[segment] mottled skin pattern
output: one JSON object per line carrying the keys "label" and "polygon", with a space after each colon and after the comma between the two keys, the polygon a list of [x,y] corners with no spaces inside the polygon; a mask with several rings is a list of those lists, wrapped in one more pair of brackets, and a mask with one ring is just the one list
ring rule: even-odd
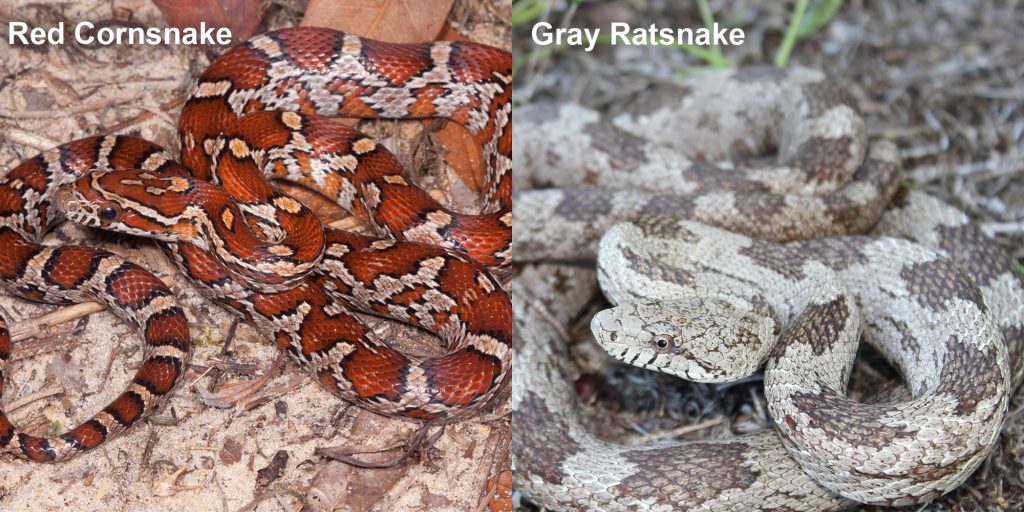
{"label": "mottled skin pattern", "polygon": [[[8,453],[37,462],[59,462],[67,460],[112,438],[154,411],[172,392],[183,374],[191,356],[191,339],[186,319],[171,290],[150,272],[113,254],[86,246],[43,246],[39,242],[48,231],[63,219],[52,201],[60,186],[96,169],[137,165],[161,152],[156,145],[130,137],[107,137],[81,140],[65,144],[23,162],[0,177],[0,284],[5,292],[38,302],[61,304],[98,301],[133,326],[144,340],[143,361],[125,392],[89,420],[63,434],[44,438],[19,431],[0,410],[0,453]],[[3,386],[3,366],[10,358],[12,346],[5,323],[0,318],[0,391]]]}
{"label": "mottled skin pattern", "polygon": [[[468,42],[392,46],[324,29],[300,28],[265,34],[225,53],[202,75],[183,111],[180,126],[186,172],[177,164],[164,173],[149,164],[168,165],[169,156],[140,163],[137,168],[93,173],[61,189],[60,206],[71,220],[95,227],[167,241],[167,254],[200,289],[264,331],[331,392],[371,410],[393,416],[449,421],[471,416],[492,402],[509,383],[511,368],[511,306],[509,296],[490,271],[503,269],[510,259],[511,217],[508,213],[510,133],[508,76],[511,64],[508,53]],[[448,117],[466,125],[483,145],[489,173],[487,202],[502,211],[476,216],[458,215],[443,209],[424,192],[408,183],[394,157],[366,135],[316,117],[316,113],[357,115],[361,117]],[[385,238],[381,239],[314,226],[306,230],[307,209],[275,188],[268,177],[300,181],[374,223]],[[390,348],[353,315],[350,308],[407,322],[441,336],[451,351],[440,357],[413,357]],[[261,107],[302,110],[257,112]]]}
{"label": "mottled skin pattern", "polygon": [[835,510],[853,505],[810,479],[787,453],[777,433],[765,431],[729,440],[661,443],[653,446],[627,446],[601,440],[586,427],[591,422],[581,407],[574,391],[567,328],[598,289],[594,269],[546,264],[526,267],[513,281],[515,371],[513,377],[513,452],[515,487],[533,502],[553,510],[663,511],[686,510]]}
{"label": "mottled skin pattern", "polygon": [[[618,221],[642,218],[689,219],[758,237],[779,241],[862,232],[869,229],[898,185],[899,159],[895,146],[885,140],[868,143],[864,126],[851,98],[817,71],[800,68],[784,71],[754,68],[711,72],[682,83],[661,108],[635,107],[610,120],[577,106],[536,106],[517,109],[515,116],[521,128],[514,149],[517,167],[513,212],[521,227],[514,240],[518,261],[593,259],[601,236]],[[778,162],[753,157],[772,147],[779,147]]]}
{"label": "mottled skin pattern", "polygon": [[[557,510],[597,509],[608,510],[843,510],[855,505],[809,477],[789,454],[781,436],[768,430],[728,440],[664,443],[648,447],[625,447],[593,437],[575,396],[566,348],[568,325],[586,303],[596,285],[595,272],[575,267],[528,267],[516,278],[513,293],[516,370],[513,380],[515,483],[531,500]],[[1000,428],[1007,393],[1021,382],[1024,313],[1022,281],[1010,269],[1010,259],[959,212],[925,196],[913,196],[884,215],[875,233],[903,237],[942,248],[934,254],[919,248],[921,257],[945,256],[964,274],[950,282],[975,282],[974,300],[939,304],[918,295],[911,300],[932,306],[964,307],[976,302],[978,293],[1006,343],[1005,351],[997,339],[982,351],[962,342],[903,336],[914,332],[900,329],[901,318],[887,310],[866,312],[881,319],[877,325],[866,323],[865,340],[877,345],[900,367],[915,399],[947,397],[947,420],[929,425],[930,435],[889,430],[870,418],[908,406],[848,404],[833,391],[797,406],[812,412],[814,429],[796,429],[797,435],[830,434],[870,453],[862,472],[835,474],[836,460],[817,461],[817,474],[864,483],[869,492],[858,493],[857,499],[904,505],[934,496],[960,483],[985,456]],[[895,459],[909,454],[876,452],[887,445],[886,440],[938,439],[942,427],[951,427],[960,440],[976,435],[974,451],[960,449],[961,457],[916,466],[919,483],[906,490],[916,497],[886,498],[871,495],[891,480],[889,473],[866,471],[879,462],[884,470],[893,471]],[[862,244],[908,245],[891,239],[848,238],[802,242],[819,246],[799,249],[827,254],[827,245],[856,249]],[[800,368],[787,351],[769,361],[766,386],[777,386],[770,376],[773,367],[794,376]],[[824,260],[850,274],[865,265],[825,255]],[[989,420],[968,421],[965,416],[988,400]],[[963,287],[945,286],[945,291],[917,289],[926,296],[957,295]],[[923,365],[916,358],[926,351],[943,357]],[[835,375],[822,371],[824,380],[846,379],[845,369]],[[782,343],[794,343],[793,334]],[[972,326],[964,334],[975,334]]]}
{"label": "mottled skin pattern", "polygon": [[[133,170],[95,171],[58,190],[59,204],[70,220],[105,229],[156,238],[169,243],[168,251],[180,270],[211,297],[223,303],[268,334],[331,391],[366,408],[389,415],[432,419],[465,417],[486,404],[506,385],[511,368],[509,296],[483,265],[447,249],[433,245],[376,238],[332,229],[326,230],[326,255],[312,277],[289,290],[264,292],[236,279],[213,255],[215,229],[232,230],[219,222],[224,211],[241,219],[241,213],[224,190],[210,183],[173,174]],[[352,314],[349,307],[416,325],[441,336],[453,352],[438,358],[413,358],[389,348]],[[105,210],[117,211],[114,216],[100,217]]]}
{"label": "mottled skin pattern", "polygon": [[[601,177],[611,165],[641,167],[649,154],[637,141],[661,137],[684,144],[706,127],[721,137],[717,107],[734,116],[733,102],[749,102],[749,91],[776,87],[784,73],[740,70],[730,79],[746,83],[748,96],[705,106],[706,117],[668,127],[656,121],[684,115],[672,99],[619,116],[614,128],[632,133],[636,140],[619,137],[631,151],[576,144],[589,159],[573,168],[590,171],[583,197],[600,197],[600,201],[561,202],[573,196],[573,188],[532,191],[517,187],[515,209],[526,211],[550,206],[536,217],[561,226],[554,231],[515,230],[516,259],[593,260],[603,229],[590,229],[591,221],[609,227],[621,220],[637,220],[650,238],[688,237],[679,220],[695,220],[761,237],[783,241],[792,238],[812,240],[782,247],[755,241],[740,256],[747,278],[769,276],[778,283],[792,283],[825,275],[845,278],[857,269],[880,263],[887,271],[878,273],[904,294],[901,305],[924,316],[906,319],[901,311],[867,311],[880,324],[860,321],[858,300],[840,279],[834,279],[832,294],[811,286],[780,311],[762,294],[738,293],[725,304],[747,315],[772,305],[773,318],[739,324],[745,330],[787,325],[782,351],[769,359],[769,369],[781,376],[765,378],[784,405],[771,410],[784,435],[767,431],[725,440],[661,443],[650,446],[623,446],[594,437],[576,399],[566,350],[567,330],[596,288],[593,270],[547,264],[523,269],[513,282],[514,346],[517,353],[513,389],[515,486],[532,501],[555,510],[841,510],[856,505],[810,477],[787,450],[792,450],[813,474],[856,498],[891,504],[914,503],[957,485],[984,458],[1000,428],[1007,394],[1022,380],[1022,287],[1006,256],[959,212],[921,195],[895,196],[900,165],[891,144],[873,142],[867,152],[885,165],[860,165],[852,181],[812,197],[786,182],[776,190],[748,170],[765,162],[741,155],[736,178],[722,179],[726,192],[719,192],[712,177],[695,187],[658,178],[649,182],[626,167],[629,182],[650,190],[653,182],[664,198],[657,206],[620,208]],[[896,398],[945,401],[942,418],[908,439],[898,426],[886,427],[885,414],[899,408],[887,403],[869,406],[849,403],[840,395],[848,374],[850,350],[828,344],[855,324],[864,325],[867,340],[877,345],[903,371],[910,389]],[[622,250],[622,266],[641,264],[653,276],[641,285],[642,295],[660,281],[675,279],[696,289],[720,289],[722,282],[701,277],[697,271],[657,262],[670,251],[664,244],[650,253]],[[916,248],[917,261],[889,260],[891,247],[917,247],[901,241],[849,238],[844,242],[822,242],[814,237],[863,232],[878,223],[874,234],[906,238],[932,249]],[[938,462],[914,457],[918,433],[923,440],[941,443],[946,432],[963,443],[953,459]],[[582,180],[555,172],[571,165],[561,161],[542,178],[516,173],[516,183],[569,186]],[[629,356],[643,362],[656,359],[658,335],[647,336],[652,351]],[[859,460],[835,460],[828,450],[854,447]],[[641,205],[655,194],[626,192],[623,201]],[[900,491],[887,495],[890,469],[902,482]],[[839,444],[801,451],[832,435]],[[808,365],[816,357],[827,357],[831,370]],[[728,263],[728,243],[721,258],[705,255],[709,263]],[[725,289],[739,292],[757,288],[743,281]],[[535,117],[558,124],[557,109]],[[813,394],[784,386],[789,378]],[[921,318],[945,319],[925,329]],[[691,94],[702,85],[694,80],[683,93]],[[945,313],[954,310],[967,315],[958,321]],[[725,135],[744,138],[748,132],[738,130]],[[908,475],[897,459],[913,464]],[[795,307],[798,301],[810,306],[804,313]],[[884,452],[903,443],[904,452]],[[527,145],[515,153],[535,154]],[[697,165],[677,175],[693,175]],[[954,280],[929,279],[939,273]],[[932,338],[937,329],[950,335]],[[730,157],[714,153],[710,161]],[[759,125],[748,133],[765,133]]]}
{"label": "mottled skin pattern", "polygon": [[[814,479],[841,495],[861,502],[902,505],[922,502],[957,487],[984,460],[998,436],[1011,387],[1004,337],[1013,331],[1000,332],[996,322],[1019,322],[1021,288],[984,296],[967,272],[935,252],[902,239],[864,236],[815,239],[781,246],[682,220],[673,234],[660,227],[649,233],[641,221],[616,225],[603,239],[597,265],[602,288],[613,303],[625,304],[706,294],[721,300],[748,300],[755,295],[770,305],[783,330],[780,348],[758,351],[766,362],[765,391],[770,411],[791,454]],[[721,381],[729,371],[733,353],[746,360],[742,341],[729,331],[744,332],[741,328],[729,326],[747,318],[721,308],[718,316],[684,320],[717,323],[697,336],[649,323],[647,339],[633,337],[604,318],[598,338],[614,357],[657,370],[663,349],[653,342],[668,335],[677,351],[670,357],[691,360],[672,364],[717,369]],[[845,399],[845,390],[861,330],[864,339],[885,354],[903,374],[911,395],[896,403],[859,404]],[[932,198],[912,193],[906,201],[921,217],[902,219],[917,226],[952,209]],[[688,282],[673,282],[648,270],[662,266],[677,268],[691,276]],[[628,307],[614,315],[626,325],[633,321]],[[996,254],[998,249],[992,241],[974,240]],[[698,361],[698,344],[706,344],[708,357]],[[735,379],[749,373],[750,364],[743,364]],[[964,253],[966,249],[953,245],[949,253]]]}
{"label": "mottled skin pattern", "polygon": [[[477,43],[442,41],[418,44],[398,44],[375,41],[323,28],[297,27],[260,35],[224,53],[205,70],[194,87],[178,121],[183,163],[196,178],[218,182],[242,203],[266,204],[260,196],[247,197],[247,174],[221,179],[214,164],[219,159],[259,159],[264,172],[307,184],[311,182],[345,208],[368,206],[363,215],[383,209],[390,223],[375,219],[376,227],[390,226],[387,235],[403,239],[444,245],[491,265],[506,267],[510,264],[512,127],[511,122],[511,53]],[[350,160],[363,158],[377,163],[388,158],[367,136],[328,122],[316,122],[317,115],[368,118],[448,118],[465,126],[481,146],[486,173],[483,187],[486,216],[452,215],[421,191],[416,191],[392,165],[380,176],[356,171]],[[245,115],[265,111],[284,111],[301,113],[279,127],[261,123],[275,116],[267,113],[246,121]],[[302,133],[298,140],[288,140],[296,130]],[[261,217],[258,207],[248,213]],[[400,216],[394,210],[409,209]]]}

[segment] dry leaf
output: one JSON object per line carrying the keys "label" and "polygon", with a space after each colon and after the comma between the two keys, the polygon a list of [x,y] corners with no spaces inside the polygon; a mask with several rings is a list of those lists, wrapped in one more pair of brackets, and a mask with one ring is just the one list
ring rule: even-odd
{"label": "dry leaf", "polygon": [[260,22],[262,16],[261,7],[261,0],[188,0],[184,1],[166,0],[154,0],[154,4],[161,10],[167,20],[169,25],[180,28],[192,27],[198,28],[201,22],[205,22],[208,26],[229,28],[235,41],[245,40],[253,35]]}
{"label": "dry leaf", "polygon": [[449,122],[436,132],[435,136],[445,149],[445,160],[465,183],[471,189],[479,193],[483,192],[485,177],[485,169],[481,146],[465,127],[457,123]]}
{"label": "dry leaf", "polygon": [[456,41],[466,41],[469,40],[457,31],[449,24],[445,23],[437,39],[439,40]]}
{"label": "dry leaf", "polygon": [[219,454],[220,460],[227,465],[235,464],[241,460],[243,446],[240,440],[235,437],[230,437],[225,440]]}
{"label": "dry leaf", "polygon": [[[478,193],[483,193],[486,169],[483,161],[482,148],[469,131],[457,123],[448,122],[434,135],[445,148],[446,152],[446,161],[469,188]],[[443,40],[462,41],[466,40],[463,36],[446,23],[439,38]]]}
{"label": "dry leaf", "polygon": [[278,480],[282,475],[287,465],[289,458],[289,453],[285,450],[278,450],[269,465],[257,471],[257,484],[262,487],[268,486]]}
{"label": "dry leaf", "polygon": [[329,223],[342,218],[349,216],[347,212],[335,203],[324,196],[300,185],[288,183],[278,182],[278,184],[286,194],[299,201],[309,208],[325,223]]}
{"label": "dry leaf", "polygon": [[[504,470],[488,481],[488,489],[490,493],[493,490],[493,495],[489,502],[489,507],[492,512],[512,512],[512,470]],[[498,489],[494,489],[495,485]]]}
{"label": "dry leaf", "polygon": [[440,32],[455,0],[310,0],[301,25],[323,27],[348,32],[372,39],[400,43],[426,42],[435,40]]}
{"label": "dry leaf", "polygon": [[[329,461],[314,478],[307,495],[311,504],[310,510],[319,511],[330,511],[342,506],[348,512],[364,512],[372,508],[413,466],[402,464],[386,469],[362,469],[337,461]],[[384,430],[389,419],[362,409],[355,419],[347,437],[351,439],[361,439],[378,437]],[[381,462],[394,458],[395,453],[363,453],[355,457],[370,462]]]}

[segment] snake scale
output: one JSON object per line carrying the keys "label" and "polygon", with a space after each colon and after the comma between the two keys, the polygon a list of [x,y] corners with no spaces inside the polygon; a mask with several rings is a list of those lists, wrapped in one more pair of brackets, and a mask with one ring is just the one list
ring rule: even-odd
{"label": "snake scale", "polygon": [[[511,370],[511,302],[499,279],[511,261],[511,55],[498,49],[465,41],[396,45],[320,28],[292,28],[260,35],[226,52],[210,64],[194,85],[179,120],[181,162],[158,145],[132,136],[93,137],[70,142],[23,163],[0,179],[0,234],[8,250],[0,258],[0,284],[9,292],[29,299],[62,303],[99,299],[139,328],[146,340],[145,362],[128,391],[95,418],[64,435],[43,440],[20,433],[0,415],[0,450],[38,461],[63,461],[114,436],[153,410],[173,388],[189,359],[188,327],[169,290],[147,271],[102,252],[80,247],[42,248],[35,241],[51,226],[65,218],[89,225],[163,240],[165,253],[201,291],[259,327],[331,392],[371,410],[392,416],[449,421],[473,415],[492,402],[509,383]],[[447,118],[465,126],[481,146],[486,168],[482,214],[472,215],[450,211],[406,179],[395,157],[363,133],[322,119],[318,115],[370,118]],[[444,339],[450,352],[437,357],[414,357],[392,349],[354,315],[352,309],[389,317],[429,330]],[[366,220],[381,238],[324,228],[308,208],[281,192],[268,178],[294,181],[310,187]],[[10,354],[9,338],[0,335],[0,359]]]}
{"label": "snake scale", "polygon": [[[989,453],[999,433],[1010,394],[1024,377],[1024,287],[1002,250],[956,210],[929,196],[898,189],[899,165],[894,146],[884,141],[867,141],[852,100],[820,72],[798,68],[783,71],[754,68],[701,75],[627,106],[609,122],[582,107],[516,109],[521,129],[533,139],[514,150],[518,163],[514,210],[521,210],[513,243],[518,260],[548,262],[523,268],[514,280],[513,450],[516,487],[535,503],[558,510],[842,510],[860,503],[904,505],[927,501],[961,484]],[[599,342],[615,359],[699,380],[713,381],[749,374],[765,362],[765,394],[777,429],[725,439],[626,446],[595,437],[576,398],[565,347],[569,326],[591,298],[598,282],[615,307],[595,315],[591,325]],[[906,387],[862,404],[846,399],[845,390],[860,333],[901,371]],[[573,137],[577,156],[553,151]],[[778,146],[778,162],[758,157],[758,152]],[[597,269],[564,264],[597,259]]]}

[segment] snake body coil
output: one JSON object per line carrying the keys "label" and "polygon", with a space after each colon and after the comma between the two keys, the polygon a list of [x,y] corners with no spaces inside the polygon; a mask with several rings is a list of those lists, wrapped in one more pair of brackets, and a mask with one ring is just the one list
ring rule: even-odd
{"label": "snake body coil", "polygon": [[[729,101],[711,104],[690,101],[721,91],[747,91],[733,102],[757,102],[774,90],[821,91],[825,85],[791,80],[809,73],[800,69],[788,75],[738,71],[688,81],[668,107],[627,112],[610,124],[589,127],[591,151],[581,162],[561,166],[589,171],[615,165],[621,175],[651,167],[695,180],[679,182],[671,192],[616,192],[594,188],[605,202],[577,201],[572,189],[517,191],[515,209],[549,208],[548,223],[562,224],[539,234],[529,229],[515,235],[516,254],[535,259],[587,260],[596,256],[600,237],[599,277],[607,295],[621,306],[596,316],[592,327],[610,354],[632,364],[718,380],[721,367],[737,353],[748,359],[738,371],[747,374],[766,359],[766,397],[780,433],[764,432],[728,439],[628,447],[600,440],[588,431],[571,387],[563,347],[567,326],[585,302],[594,278],[587,271],[547,265],[524,269],[514,288],[516,368],[513,389],[515,484],[532,500],[555,509],[652,510],[831,510],[851,507],[853,501],[898,505],[922,502],[958,486],[988,454],[999,432],[1010,391],[1022,380],[1024,336],[1024,289],[1001,250],[954,209],[919,193],[900,196],[886,213],[899,171],[894,147],[873,141],[851,182],[810,195],[783,178],[777,190],[761,181],[787,164],[769,164],[742,156],[714,190],[700,163],[666,170],[656,148],[624,130],[639,127],[686,141],[691,130],[720,130],[738,109]],[[844,393],[860,325],[865,326],[865,339],[879,347],[903,373],[909,390],[880,403],[860,404],[846,401]],[[773,120],[794,119],[801,126],[780,129],[819,134],[829,162],[847,162],[848,153],[810,116],[775,111]],[[682,116],[679,104],[705,109],[690,131],[668,129],[653,120]],[[691,317],[658,305],[664,300],[679,301],[691,311],[721,313],[721,317]],[[912,240],[864,237],[816,238],[865,230],[877,224],[873,233]],[[776,240],[809,239],[784,245],[728,233],[705,223]],[[782,346],[756,345],[745,355],[743,342],[773,337],[782,332]],[[730,134],[736,138],[770,131],[757,124]],[[549,117],[533,120],[553,132],[562,121]],[[687,320],[691,325],[669,325],[665,318]],[[722,107],[725,120],[707,109]],[[785,176],[802,174],[791,164]],[[567,185],[554,176],[547,184]],[[810,99],[796,104],[827,104]],[[717,332],[733,337],[715,341]]]}
{"label": "snake body coil", "polygon": [[[136,423],[165,400],[183,375],[191,355],[191,340],[186,319],[171,290],[147,270],[107,252],[84,246],[43,247],[38,241],[62,218],[54,200],[59,187],[99,167],[136,165],[152,153],[156,145],[128,138],[113,137],[108,141],[121,147],[116,155],[96,150],[97,138],[69,143],[21,163],[0,179],[0,246],[0,285],[6,291],[30,300],[56,304],[98,300],[134,327],[144,339],[143,362],[126,391],[92,418],[64,434],[49,438],[41,438],[18,431],[0,411],[0,451],[38,462],[60,462],[98,445]],[[12,345],[5,325],[0,331],[0,365],[9,360]],[[0,370],[0,389],[3,376]]]}
{"label": "snake body coil", "polygon": [[[172,260],[201,290],[267,332],[331,392],[382,414],[427,419],[458,419],[475,413],[492,401],[510,380],[510,298],[491,273],[508,265],[511,230],[507,168],[511,129],[508,115],[510,58],[506,52],[470,43],[399,45],[375,42],[324,29],[297,28],[259,36],[219,57],[201,76],[180,120],[184,164],[192,167],[189,177],[145,167],[93,173],[62,189],[61,205],[70,219],[93,226],[165,240]],[[477,216],[455,215],[406,180],[393,155],[364,134],[317,117],[288,110],[253,111],[266,108],[373,117],[447,117],[462,123],[480,140],[489,166],[485,200],[499,212]],[[278,190],[271,177],[302,182],[370,221],[385,240],[333,230],[323,231],[323,249],[317,263],[302,272],[282,272],[281,262],[296,260],[305,248],[295,245],[306,208]],[[411,357],[389,348],[351,313],[350,308],[407,322],[440,335],[452,352],[433,358]],[[268,246],[274,258],[239,257],[242,248]],[[286,275],[297,280],[252,283],[261,275]],[[215,185],[201,180],[210,175]]]}
{"label": "snake body coil", "polygon": [[[163,239],[169,256],[201,289],[268,333],[332,392],[381,413],[415,418],[452,420],[472,415],[494,399],[510,380],[511,303],[493,272],[505,272],[511,260],[511,56],[506,52],[474,43],[389,44],[325,29],[295,28],[261,35],[223,54],[201,75],[183,109],[179,125],[183,165],[157,144],[126,136],[94,137],[67,143],[19,165],[0,180],[0,239],[8,249],[0,257],[0,283],[10,292],[32,299],[51,302],[103,301],[138,328],[146,339],[145,361],[129,390],[88,423],[48,441],[19,433],[0,413],[0,449],[38,461],[60,461],[101,443],[148,414],[173,388],[189,359],[189,338],[185,319],[169,290],[150,274],[105,252],[81,247],[45,248],[35,241],[64,215],[83,224]],[[405,178],[394,156],[363,134],[317,118],[315,114],[378,118],[448,118],[464,125],[482,146],[486,169],[483,215],[467,215],[447,210]],[[449,344],[449,354],[430,358],[410,357],[380,342],[349,308],[400,319],[438,334]],[[281,192],[267,177],[296,181],[312,187],[372,223],[383,239],[324,229],[309,209]],[[0,362],[9,358],[11,340],[0,328]]]}

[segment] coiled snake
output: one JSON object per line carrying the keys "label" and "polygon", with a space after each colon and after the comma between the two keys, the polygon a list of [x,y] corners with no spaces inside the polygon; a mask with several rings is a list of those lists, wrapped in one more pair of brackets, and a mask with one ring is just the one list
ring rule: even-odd
{"label": "coiled snake", "polygon": [[[492,272],[503,273],[510,263],[511,215],[511,56],[506,52],[473,43],[388,44],[325,29],[293,28],[258,36],[222,55],[201,75],[183,109],[179,125],[183,163],[153,143],[127,136],[95,137],[68,143],[23,164],[0,181],[0,227],[11,230],[50,224],[63,216],[88,225],[162,239],[169,257],[204,292],[265,331],[331,392],[385,415],[449,421],[472,415],[492,401],[510,380],[511,302]],[[463,124],[481,144],[487,171],[482,215],[451,212],[406,179],[396,159],[364,134],[318,118],[316,114],[402,118],[445,117]],[[129,318],[133,308],[142,308],[142,320],[167,317],[160,294],[102,257],[48,260],[26,250],[0,260],[4,288],[36,300],[51,292],[62,301],[82,301],[92,286],[127,273],[133,278],[131,299],[113,296]],[[176,354],[169,350],[171,336],[161,322],[145,330],[158,362],[173,365],[175,372],[155,375],[148,361],[133,387],[149,390],[129,417],[112,413],[118,422],[101,433],[74,444],[78,429],[61,438],[71,445],[55,456],[31,459],[60,460],[97,445],[151,410],[152,400],[169,392],[187,360],[187,328]],[[449,354],[428,358],[412,357],[387,347],[348,308],[396,318],[436,333],[450,346]],[[306,207],[281,192],[267,176],[306,184],[370,222],[384,239],[326,229]],[[28,442],[0,436],[5,451],[24,451]],[[29,279],[59,280],[60,290],[38,287]],[[82,261],[93,262],[104,272],[85,275]],[[6,357],[9,344],[0,343],[0,356]],[[28,165],[35,174],[19,172]]]}
{"label": "coiled snake", "polygon": [[[861,143],[839,142],[853,133],[822,130],[828,122],[857,112],[819,73],[802,69],[780,72],[756,69],[720,73],[688,81],[659,107],[630,107],[611,125],[584,111],[584,121],[522,111],[527,132],[546,138],[574,123],[586,156],[573,164],[563,155],[560,167],[598,186],[602,180],[645,182],[636,172],[659,171],[658,192],[556,189],[516,192],[514,208],[526,212],[548,207],[549,222],[564,224],[539,236],[524,214],[514,238],[518,259],[586,260],[598,256],[597,276],[606,295],[619,306],[596,315],[591,327],[608,353],[629,363],[705,380],[721,380],[723,367],[747,375],[767,359],[765,394],[778,430],[719,440],[627,447],[599,439],[590,432],[572,390],[564,346],[567,326],[591,295],[594,271],[548,264],[522,269],[514,284],[516,370],[513,387],[515,484],[530,500],[555,509],[650,510],[828,510],[848,508],[855,502],[902,505],[926,501],[961,484],[988,454],[1000,430],[1009,395],[1024,375],[1024,289],[1004,253],[956,210],[918,192],[894,194],[899,163],[890,144],[873,141],[850,182],[811,196],[787,176],[808,176],[808,167],[830,177],[850,167],[845,149]],[[861,329],[865,338],[899,367],[908,389],[864,405],[845,399],[845,388]],[[715,179],[701,163],[678,165],[662,155],[665,150],[629,132],[639,127],[690,144],[693,138],[717,143],[698,157],[715,161],[736,148],[783,147],[781,166],[742,157],[731,174]],[[786,153],[794,145],[791,133],[815,133],[825,153]],[[786,244],[748,238],[707,224],[778,240],[810,239]],[[814,237],[863,231],[874,225],[872,237]],[[542,149],[528,152],[537,163],[556,158]],[[517,184],[533,170],[527,165],[516,176]],[[814,154],[827,165],[807,166]],[[603,176],[611,165],[622,178]],[[567,184],[545,175],[544,184]],[[761,179],[780,177],[777,188]],[[678,180],[669,193],[666,175]],[[708,102],[719,93],[731,101]],[[746,134],[769,137],[748,142]],[[779,119],[800,124],[786,129]]]}

